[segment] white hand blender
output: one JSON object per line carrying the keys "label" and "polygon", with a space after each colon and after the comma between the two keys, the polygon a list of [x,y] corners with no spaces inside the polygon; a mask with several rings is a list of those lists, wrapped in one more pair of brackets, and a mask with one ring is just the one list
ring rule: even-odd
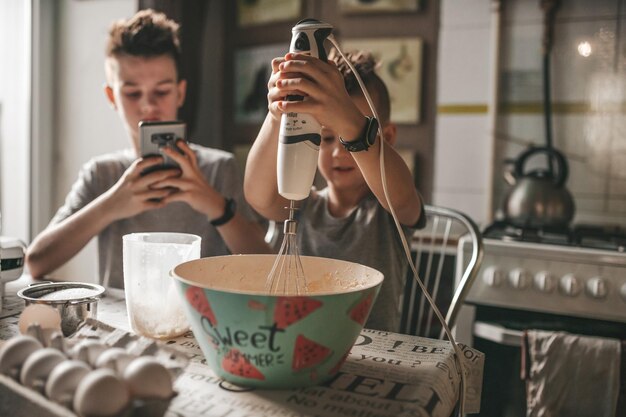
{"label": "white hand blender", "polygon": [[[278,190],[280,195],[290,201],[289,217],[284,224],[284,239],[273,267],[266,281],[266,290],[272,293],[292,293],[299,294],[306,291],[306,280],[298,252],[296,237],[297,222],[294,218],[296,200],[302,200],[308,197],[312,186],[316,170],[321,137],[321,125],[311,115],[292,112],[282,114],[279,137],[277,165]],[[327,56],[323,43],[333,30],[332,25],[313,19],[305,19],[298,22],[292,29],[290,51],[309,55],[327,61]],[[286,100],[291,101],[307,100],[304,96],[290,95]]]}

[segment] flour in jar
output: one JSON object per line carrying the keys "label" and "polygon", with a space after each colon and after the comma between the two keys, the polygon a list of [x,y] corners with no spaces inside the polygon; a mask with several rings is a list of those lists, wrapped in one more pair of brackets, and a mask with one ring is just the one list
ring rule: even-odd
{"label": "flour in jar", "polygon": [[168,338],[180,335],[189,330],[189,325],[174,285],[170,282],[166,289],[160,293],[144,292],[141,296],[135,295],[131,303],[127,305],[129,314],[129,320],[131,327],[135,332],[149,337],[162,338]]}
{"label": "flour in jar", "polygon": [[82,299],[97,296],[99,293],[99,291],[87,288],[67,288],[45,294],[37,299],[42,300],[61,301]]}

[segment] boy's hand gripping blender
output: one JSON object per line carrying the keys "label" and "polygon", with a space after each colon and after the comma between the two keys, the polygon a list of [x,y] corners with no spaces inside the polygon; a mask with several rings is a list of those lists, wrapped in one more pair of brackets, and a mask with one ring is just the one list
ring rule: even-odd
{"label": "boy's hand gripping blender", "polygon": [[[311,115],[291,112],[282,114],[279,138],[277,171],[278,177],[278,187],[280,195],[289,200],[301,200],[307,198],[310,192],[317,166],[318,155],[321,138],[321,126]],[[333,30],[331,25],[312,19],[304,19],[296,24],[292,29],[292,36],[290,51],[309,55],[327,61],[327,56],[323,43]],[[293,95],[287,97],[287,101],[299,101],[306,99],[301,96]]]}
{"label": "boy's hand gripping blender", "polygon": [[[316,170],[321,137],[321,126],[316,119],[307,114],[291,112],[282,114],[279,137],[277,164],[278,192],[281,196],[290,200],[289,217],[284,224],[284,239],[273,267],[266,281],[266,289],[273,293],[292,293],[299,294],[306,291],[306,281],[297,248],[296,237],[297,223],[294,218],[295,200],[301,200],[308,197],[312,186]],[[323,45],[325,40],[332,32],[333,26],[314,19],[303,19],[292,28],[290,51],[310,55],[326,61],[327,55]],[[306,100],[305,97],[294,95],[286,97],[290,101]]]}

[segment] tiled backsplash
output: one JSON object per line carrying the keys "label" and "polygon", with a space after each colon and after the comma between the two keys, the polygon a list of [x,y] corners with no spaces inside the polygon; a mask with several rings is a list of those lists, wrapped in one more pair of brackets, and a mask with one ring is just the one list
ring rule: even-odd
{"label": "tiled backsplash", "polygon": [[[487,59],[492,52],[487,41],[495,29],[490,19],[491,0],[443,0],[441,28],[438,97],[439,116],[437,120],[435,192],[435,203],[463,209],[468,203],[468,193],[481,195],[466,211],[480,222],[487,221],[500,207],[502,199],[509,187],[503,180],[503,160],[516,157],[530,144],[545,145],[545,133],[542,100],[542,48],[543,15],[538,1],[512,0],[504,2],[500,43],[499,108],[495,135],[491,134],[484,105],[488,104],[489,82],[486,76],[491,74]],[[574,222],[626,224],[626,0],[562,1],[556,15],[552,61],[553,138],[554,146],[565,154],[571,171],[567,186],[572,193],[577,207]],[[453,170],[446,161],[455,159],[455,155],[473,162]],[[486,170],[483,164],[493,164],[493,190],[484,178]],[[493,163],[480,155],[491,155],[492,145],[495,153]],[[537,166],[546,163],[539,157],[530,162]],[[465,126],[459,126],[459,117],[465,118]],[[470,23],[463,24],[465,15]]]}

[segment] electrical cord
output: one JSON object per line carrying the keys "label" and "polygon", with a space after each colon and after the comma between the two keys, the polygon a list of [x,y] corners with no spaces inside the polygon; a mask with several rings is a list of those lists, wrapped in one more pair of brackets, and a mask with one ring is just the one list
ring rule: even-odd
{"label": "electrical cord", "polygon": [[[461,350],[457,344],[444,318],[423,283],[416,269],[412,259],[409,247],[403,232],[402,227],[397,217],[395,210],[392,205],[388,194],[386,174],[384,159],[384,147],[385,141],[382,126],[379,122],[378,128],[381,142],[380,144],[379,161],[382,185],[385,198],[401,240],[406,257],[413,273],[413,277],[420,287],[423,293],[442,326],[454,350],[458,362],[461,381],[460,389],[461,393],[459,412],[460,417],[464,415],[466,392],[466,383],[464,357]],[[342,58],[350,68],[355,76],[371,110],[375,118],[380,121],[377,111],[369,94],[360,76],[352,64],[346,57],[331,33],[327,38],[337,50]]]}

